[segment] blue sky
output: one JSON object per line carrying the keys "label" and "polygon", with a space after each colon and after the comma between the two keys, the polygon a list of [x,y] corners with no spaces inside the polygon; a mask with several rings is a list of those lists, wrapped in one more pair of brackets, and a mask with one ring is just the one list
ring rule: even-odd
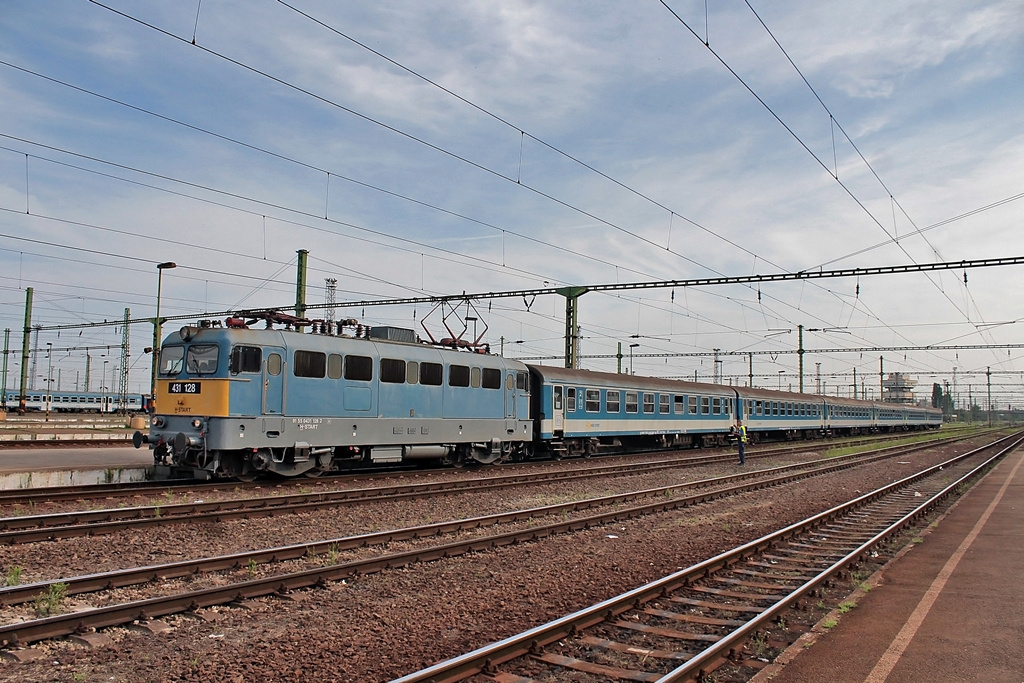
{"label": "blue sky", "polygon": [[[349,2],[208,0],[170,3],[6,0],[0,10],[0,326],[12,329],[12,348],[19,348],[26,286],[35,289],[34,323],[45,326],[154,315],[158,262],[178,263],[163,279],[163,314],[200,317],[206,311],[287,305],[294,300],[295,251],[310,250],[309,303],[324,302],[324,277],[338,278],[338,301],[654,280],[1024,256],[1024,7],[1018,1],[707,3],[687,2]],[[1021,343],[1023,285],[1019,267],[1002,267],[940,273],[585,295],[580,300],[581,354],[612,354],[633,342],[637,374],[711,377],[711,358],[657,356],[676,353],[793,351],[797,325],[831,331],[804,333],[808,350]],[[956,380],[963,402],[980,394],[990,367],[998,403],[1024,401],[1022,349],[808,354],[807,387],[819,362],[825,386],[849,388],[853,375],[877,396],[878,370],[912,372],[927,396],[931,383]],[[561,355],[564,299],[547,295],[531,303],[506,298],[478,303],[490,343],[516,358]],[[40,343],[77,349],[54,355],[64,389],[83,379],[85,347],[120,343],[113,327],[40,334]],[[337,316],[418,328],[431,308],[420,306],[339,308]],[[754,355],[756,385],[797,386],[795,354]],[[151,327],[132,326],[131,388],[146,388]],[[746,382],[747,356],[723,355],[726,381]],[[615,359],[583,359],[583,367],[614,371]]]}

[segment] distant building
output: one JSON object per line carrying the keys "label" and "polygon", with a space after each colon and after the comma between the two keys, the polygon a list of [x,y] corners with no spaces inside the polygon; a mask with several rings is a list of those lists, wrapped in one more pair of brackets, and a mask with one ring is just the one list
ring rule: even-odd
{"label": "distant building", "polygon": [[915,399],[913,393],[913,387],[916,385],[917,381],[900,373],[890,373],[887,379],[882,380],[883,396],[883,402],[903,404],[915,404]]}

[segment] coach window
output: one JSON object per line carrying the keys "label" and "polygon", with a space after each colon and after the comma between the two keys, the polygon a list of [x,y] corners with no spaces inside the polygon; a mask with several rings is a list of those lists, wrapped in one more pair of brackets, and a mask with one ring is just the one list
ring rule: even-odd
{"label": "coach window", "polygon": [[239,345],[232,349],[229,361],[229,372],[233,374],[242,373],[259,373],[262,369],[262,349],[259,347],[245,346]]}
{"label": "coach window", "polygon": [[566,408],[566,412],[576,412],[576,388],[572,387],[567,387],[565,390]]}
{"label": "coach window", "polygon": [[340,379],[343,375],[343,362],[341,354],[329,354],[327,360],[327,377],[335,380]]}
{"label": "coach window", "polygon": [[606,396],[606,412],[617,414],[620,412],[620,391],[616,390],[608,390]]}
{"label": "coach window", "polygon": [[586,412],[600,412],[600,390],[596,389],[585,389],[585,408]]}
{"label": "coach window", "polygon": [[476,388],[480,388],[481,384],[481,368],[477,367],[472,367],[470,373],[470,383],[471,387]]}
{"label": "coach window", "polygon": [[373,380],[373,358],[364,356],[354,356],[350,355],[344,357],[344,377],[346,380],[369,381]]}
{"label": "coach window", "polygon": [[646,414],[653,414],[655,411],[655,395],[649,392],[645,392],[643,396],[643,412]]}
{"label": "coach window", "polygon": [[442,383],[443,369],[441,364],[428,362],[421,362],[419,369],[419,382],[421,385],[440,386]]}
{"label": "coach window", "polygon": [[710,414],[710,397],[704,396],[700,397],[701,409],[701,414],[706,415]]}
{"label": "coach window", "polygon": [[674,395],[674,403],[673,412],[676,414],[685,414],[685,397],[681,395]]}
{"label": "coach window", "polygon": [[326,354],[319,352],[296,350],[294,354],[293,373],[296,377],[323,378],[326,372]]}
{"label": "coach window", "polygon": [[722,411],[722,401],[720,397],[714,397],[712,401],[712,413],[716,415],[720,415]]}
{"label": "coach window", "polygon": [[659,395],[659,414],[667,414],[670,412],[671,404],[671,395],[665,394]]}
{"label": "coach window", "polygon": [[625,409],[626,413],[638,413],[638,396],[637,392],[626,392],[625,401]]}
{"label": "coach window", "polygon": [[689,414],[694,415],[698,414],[698,397],[694,396],[688,396],[688,410]]}
{"label": "coach window", "polygon": [[404,360],[383,358],[380,361],[380,381],[384,383],[404,383],[406,378],[406,364]]}
{"label": "coach window", "polygon": [[488,389],[501,389],[501,371],[493,368],[482,368],[482,379],[481,383],[483,388]]}

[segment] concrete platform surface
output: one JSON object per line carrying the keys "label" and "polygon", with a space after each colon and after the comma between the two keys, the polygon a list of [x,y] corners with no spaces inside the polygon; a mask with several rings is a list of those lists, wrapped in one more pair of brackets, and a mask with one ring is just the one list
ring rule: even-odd
{"label": "concrete platform surface", "polygon": [[817,635],[816,641],[785,664],[769,666],[754,679],[759,682],[796,683],[827,681],[834,683],[901,683],[983,681],[990,683],[1024,683],[1024,450],[1011,453],[964,497],[900,559],[881,572],[879,584],[861,597],[853,610],[840,616],[836,626]]}

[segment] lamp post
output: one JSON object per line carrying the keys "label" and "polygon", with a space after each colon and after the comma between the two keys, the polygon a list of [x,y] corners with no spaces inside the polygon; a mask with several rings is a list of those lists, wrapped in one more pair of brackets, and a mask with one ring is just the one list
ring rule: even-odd
{"label": "lamp post", "polygon": [[159,352],[161,340],[162,322],[161,314],[162,276],[163,270],[176,268],[176,263],[172,262],[164,262],[157,265],[158,273],[158,286],[156,304],[156,316],[154,319],[154,325],[153,352],[151,382],[151,400],[155,401],[156,381],[158,375],[159,363]]}
{"label": "lamp post", "polygon": [[48,421],[52,399],[52,342],[47,342],[47,359],[48,363],[47,372],[46,401],[45,420]]}
{"label": "lamp post", "polygon": [[782,387],[782,378],[785,371],[783,370],[779,370],[778,373],[778,389],[781,393]]}
{"label": "lamp post", "polygon": [[630,375],[634,375],[633,366],[633,349],[638,347],[641,345],[638,343],[631,343],[629,347],[630,349]]}

